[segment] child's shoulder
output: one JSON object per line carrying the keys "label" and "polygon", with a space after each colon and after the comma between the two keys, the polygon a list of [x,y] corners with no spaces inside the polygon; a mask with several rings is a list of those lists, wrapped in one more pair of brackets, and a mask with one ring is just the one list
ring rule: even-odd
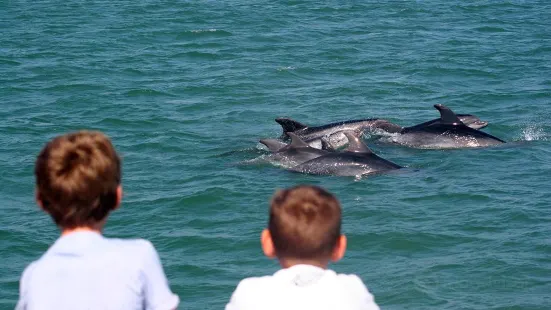
{"label": "child's shoulder", "polygon": [[252,303],[252,304],[261,302],[265,299],[266,295],[273,291],[274,279],[273,275],[267,275],[268,276],[248,277],[240,280],[237,286],[231,296],[229,304],[226,306],[226,310],[231,309],[236,309],[243,305],[243,303],[247,304]]}
{"label": "child's shoulder", "polygon": [[337,278],[341,285],[350,296],[353,296],[365,303],[371,305],[371,309],[379,309],[376,303],[373,295],[368,288],[362,279],[358,275],[354,274],[337,274]]}
{"label": "child's shoulder", "polygon": [[263,276],[258,276],[248,277],[240,280],[235,290],[237,292],[241,293],[245,293],[245,292],[249,294],[256,291],[264,291],[271,286],[275,285],[276,281],[273,275],[267,275]]}
{"label": "child's shoulder", "polygon": [[[265,288],[267,286],[278,285],[282,282],[287,282],[289,275],[281,275],[278,271],[275,274],[271,275],[247,277],[240,281],[237,287],[241,290],[257,290]],[[323,272],[327,278],[325,279],[331,282],[336,282],[345,287],[353,288],[363,291],[366,287],[363,281],[358,275],[354,274],[336,273],[335,271],[328,269]]]}
{"label": "child's shoulder", "polygon": [[[264,305],[268,302],[282,307],[289,305],[289,298],[298,298],[298,303],[307,301],[314,296],[319,296],[319,300],[331,300],[331,302],[343,302],[343,309],[368,309],[377,310],[379,309],[375,302],[374,297],[368,290],[361,278],[354,274],[339,274],[331,270],[325,270],[317,275],[322,277],[316,281],[316,275],[312,274],[304,274],[304,279],[297,278],[294,274],[291,279],[287,272],[279,273],[277,272],[273,275],[254,277],[249,277],[241,280],[232,294],[230,301],[225,309],[250,308],[258,308],[257,305]],[[282,299],[274,298],[273,292],[285,292],[290,294],[287,299]],[[289,288],[293,288],[301,290],[301,287],[310,287],[298,296],[296,290],[294,294]],[[297,285],[297,281],[303,280],[305,285]]]}
{"label": "child's shoulder", "polygon": [[39,263],[40,260],[36,260],[32,262],[25,267],[21,275],[21,282],[27,282],[27,279],[29,279],[33,273],[33,272],[37,267]]}
{"label": "child's shoulder", "polygon": [[159,259],[158,253],[155,247],[152,242],[146,239],[137,239],[105,238],[106,242],[108,243],[112,253],[132,258],[134,260],[155,261]]}
{"label": "child's shoulder", "polygon": [[273,282],[274,280],[274,276],[272,275],[266,275],[264,276],[254,276],[245,278],[241,280],[240,281],[238,285],[240,285],[243,287],[258,287],[258,285],[267,285]]}
{"label": "child's shoulder", "polygon": [[136,238],[137,239],[108,238],[101,236],[92,242],[86,242],[78,243],[82,239],[60,240],[54,244],[36,260],[31,263],[25,268],[24,273],[29,274],[33,273],[33,270],[38,270],[49,269],[53,266],[59,266],[59,257],[69,255],[77,260],[79,257],[88,256],[100,257],[99,261],[104,261],[106,260],[114,262],[127,260],[131,266],[144,260],[154,260],[158,258],[158,254],[153,244],[149,240]]}
{"label": "child's shoulder", "polygon": [[146,239],[138,238],[131,239],[115,238],[104,238],[105,241],[115,248],[120,248],[121,250],[125,250],[146,251],[144,252],[152,251],[156,251],[156,250],[152,242]]}

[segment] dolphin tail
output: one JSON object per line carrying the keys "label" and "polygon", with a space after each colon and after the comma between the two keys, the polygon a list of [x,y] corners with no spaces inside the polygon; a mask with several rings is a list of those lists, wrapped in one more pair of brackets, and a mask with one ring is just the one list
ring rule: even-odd
{"label": "dolphin tail", "polygon": [[289,118],[276,118],[275,121],[281,125],[283,130],[282,138],[287,136],[286,132],[293,132],[307,127],[309,127],[299,122]]}

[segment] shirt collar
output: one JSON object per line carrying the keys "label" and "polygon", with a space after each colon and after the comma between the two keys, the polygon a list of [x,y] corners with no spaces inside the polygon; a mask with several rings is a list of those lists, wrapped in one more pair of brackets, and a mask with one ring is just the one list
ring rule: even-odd
{"label": "shirt collar", "polygon": [[315,284],[326,274],[327,270],[317,266],[304,264],[298,264],[288,268],[282,269],[274,273],[274,277],[286,282],[295,286],[302,287],[309,286]]}
{"label": "shirt collar", "polygon": [[102,235],[98,232],[92,231],[76,231],[63,236],[60,236],[50,248],[47,252],[52,254],[71,255],[75,255],[81,254],[92,248],[93,249],[97,243],[102,241],[104,239]]}

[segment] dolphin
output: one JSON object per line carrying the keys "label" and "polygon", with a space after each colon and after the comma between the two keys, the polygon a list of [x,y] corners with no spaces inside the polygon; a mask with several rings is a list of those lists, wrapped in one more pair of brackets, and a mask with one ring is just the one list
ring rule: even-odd
{"label": "dolphin", "polygon": [[278,163],[287,166],[295,166],[307,161],[329,153],[329,151],[311,147],[303,141],[294,133],[291,132],[287,134],[291,137],[291,142],[289,145],[274,139],[261,139],[260,143],[265,144],[272,153],[267,156],[267,160],[273,163]]}
{"label": "dolphin", "polygon": [[294,133],[306,143],[315,148],[334,150],[346,145],[348,141],[343,133],[345,131],[353,131],[361,135],[366,130],[372,130],[384,127],[389,121],[382,119],[371,119],[351,120],[332,123],[320,126],[311,127],[289,118],[276,118],[275,121],[281,125],[283,130],[283,134],[280,138],[285,140],[288,139],[288,132]]}
{"label": "dolphin", "polygon": [[[485,127],[489,124],[487,121],[483,121],[475,115],[469,114],[456,114],[460,121],[467,126],[474,129],[480,129]],[[406,128],[390,122],[380,122],[375,125],[377,130],[372,131],[375,133],[400,133]],[[440,118],[438,118],[421,124],[409,127],[414,127],[427,124],[436,122],[440,120]],[[448,108],[443,105],[440,105],[446,108]]]}
{"label": "dolphin", "polygon": [[331,152],[305,162],[290,169],[292,171],[320,175],[357,176],[377,174],[403,168],[403,167],[380,157],[372,152],[360,138],[349,131],[343,132],[349,142],[348,147],[342,152]]}
{"label": "dolphin", "polygon": [[391,128],[398,134],[382,139],[394,143],[416,148],[437,149],[483,147],[498,145],[506,142],[496,137],[465,125],[453,111],[440,103],[433,106],[440,112],[440,118],[436,119],[414,126],[402,128]]}
{"label": "dolphin", "polygon": [[[334,150],[344,146],[348,143],[345,135],[341,132],[351,130],[357,132],[361,135],[366,131],[377,133],[384,133],[388,134],[399,133],[405,128],[386,120],[377,118],[341,121],[320,126],[308,126],[290,118],[277,118],[274,120],[282,126],[283,132],[280,139],[288,140],[287,132],[292,132],[299,136],[302,140],[311,146],[320,149]],[[471,114],[456,114],[464,124],[474,129],[479,129],[487,126],[488,123]],[[435,119],[428,122],[434,122],[439,119]]]}

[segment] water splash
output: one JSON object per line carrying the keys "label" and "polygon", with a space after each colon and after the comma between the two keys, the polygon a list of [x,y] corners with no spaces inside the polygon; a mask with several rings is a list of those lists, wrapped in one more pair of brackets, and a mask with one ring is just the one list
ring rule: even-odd
{"label": "water splash", "polygon": [[269,151],[268,147],[261,143],[257,143],[255,146],[255,149],[258,150],[265,151],[269,152]]}
{"label": "water splash", "polygon": [[296,67],[290,66],[284,66],[286,67],[281,67],[277,68],[277,71],[292,71],[296,69]]}
{"label": "water splash", "polygon": [[213,32],[217,32],[218,30],[219,29],[212,28],[210,29],[202,29],[192,30],[189,32],[196,33]]}
{"label": "water splash", "polygon": [[400,133],[392,133],[379,128],[375,128],[368,131],[365,131],[363,134],[364,137],[369,138],[372,136],[395,137],[400,135]]}
{"label": "water splash", "polygon": [[542,140],[546,141],[547,139],[547,135],[543,128],[537,125],[528,125],[527,127],[522,130],[522,135],[521,139],[527,141],[535,141]]}

